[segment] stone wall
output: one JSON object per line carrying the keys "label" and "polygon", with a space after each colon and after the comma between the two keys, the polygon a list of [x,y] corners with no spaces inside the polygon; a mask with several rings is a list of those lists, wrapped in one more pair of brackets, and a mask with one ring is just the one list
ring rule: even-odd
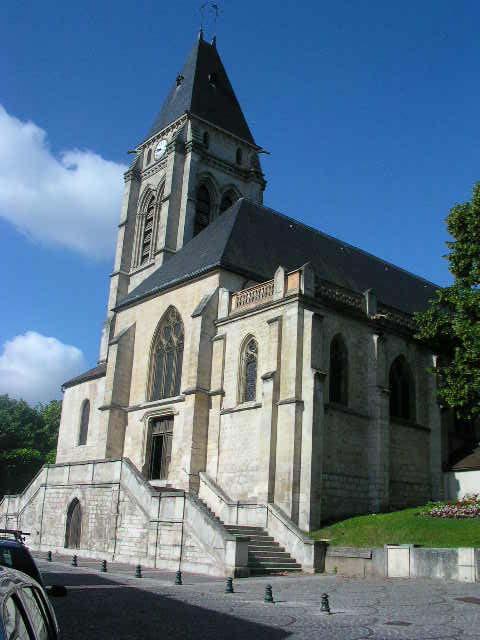
{"label": "stone wall", "polygon": [[[73,553],[81,556],[111,559],[174,570],[179,569],[216,575],[238,575],[247,571],[247,542],[230,535],[211,515],[199,501],[183,492],[156,492],[143,479],[128,460],[114,460],[45,466],[24,493],[17,496],[6,496],[0,504],[0,527],[18,528],[29,532],[28,545],[34,549]],[[67,512],[74,499],[79,501],[81,509],[81,530],[80,549],[66,548]]]}
{"label": "stone wall", "polygon": [[[105,376],[66,388],[63,396],[61,421],[58,440],[56,462],[70,462],[103,458],[105,454],[104,445],[104,436],[105,428],[104,417],[98,408],[103,404],[105,389]],[[87,441],[85,445],[78,446],[78,442],[82,404],[87,398],[90,402],[90,412]]]}
{"label": "stone wall", "polygon": [[415,426],[392,420],[390,424],[390,472],[389,476],[390,494],[390,505],[392,509],[399,509],[410,506],[425,504],[431,497],[430,458],[429,444],[430,438],[430,433],[428,429]]}
{"label": "stone wall", "polygon": [[325,424],[325,448],[323,470],[321,482],[321,514],[324,521],[334,520],[357,514],[369,512],[369,489],[368,456],[366,455],[365,444],[368,440],[369,417],[356,415],[338,406],[330,405],[326,409]]}

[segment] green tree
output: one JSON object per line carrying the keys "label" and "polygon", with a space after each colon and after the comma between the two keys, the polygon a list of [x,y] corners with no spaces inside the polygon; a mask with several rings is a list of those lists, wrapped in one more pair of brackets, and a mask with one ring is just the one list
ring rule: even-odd
{"label": "green tree", "polygon": [[425,312],[417,314],[418,330],[417,337],[426,341],[440,356],[438,366],[440,400],[444,405],[454,409],[459,418],[470,420],[480,416],[480,182],[474,186],[471,201],[453,206],[446,220],[448,231],[454,240],[447,242],[449,253],[445,256],[449,262],[449,268],[455,280],[452,285],[436,292],[436,297]]}
{"label": "green tree", "polygon": [[55,449],[60,420],[61,406],[60,401],[53,401],[36,407],[32,407],[22,400],[17,400],[10,398],[6,395],[0,395],[0,495],[9,492],[19,492],[31,480],[44,463],[54,461]]}

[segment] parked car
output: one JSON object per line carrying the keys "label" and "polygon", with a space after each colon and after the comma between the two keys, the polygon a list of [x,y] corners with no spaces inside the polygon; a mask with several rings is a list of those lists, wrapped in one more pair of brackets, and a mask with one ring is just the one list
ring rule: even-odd
{"label": "parked car", "polygon": [[[4,567],[0,567],[0,640],[58,640],[60,636],[59,627],[52,607],[42,585],[28,575],[17,570]],[[51,595],[56,595],[52,590]]]}
{"label": "parked car", "polygon": [[30,552],[24,543],[27,533],[18,530],[8,529],[0,529],[0,566],[16,569],[28,575],[39,583],[43,585],[42,577]]}

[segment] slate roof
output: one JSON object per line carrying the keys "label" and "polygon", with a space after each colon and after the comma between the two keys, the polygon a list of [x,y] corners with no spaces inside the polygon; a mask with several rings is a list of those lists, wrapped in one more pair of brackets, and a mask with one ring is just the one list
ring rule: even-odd
{"label": "slate roof", "polygon": [[452,465],[451,469],[452,471],[469,470],[480,470],[480,446]]}
{"label": "slate roof", "polygon": [[104,376],[106,373],[106,363],[101,363],[95,367],[69,380],[62,384],[62,389],[64,389],[81,383],[87,381]]}
{"label": "slate roof", "polygon": [[118,309],[213,269],[221,267],[260,282],[271,279],[279,264],[291,271],[309,261],[318,278],[359,293],[371,288],[375,291],[379,302],[409,314],[424,309],[438,287],[427,281],[372,255],[252,201],[243,197],[149,276],[120,302]]}
{"label": "slate roof", "polygon": [[226,72],[215,45],[205,42],[201,36],[194,46],[180,74],[184,78],[179,86],[175,83],[154,122],[147,139],[154,135],[188,111],[224,129],[249,142],[255,144],[254,140]]}

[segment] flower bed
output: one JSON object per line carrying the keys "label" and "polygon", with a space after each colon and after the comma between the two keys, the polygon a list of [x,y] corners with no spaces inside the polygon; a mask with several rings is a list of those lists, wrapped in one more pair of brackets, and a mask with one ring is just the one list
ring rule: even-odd
{"label": "flower bed", "polygon": [[475,494],[456,500],[458,501],[430,505],[426,510],[422,512],[422,515],[431,517],[440,518],[462,519],[467,518],[480,518],[480,494]]}

